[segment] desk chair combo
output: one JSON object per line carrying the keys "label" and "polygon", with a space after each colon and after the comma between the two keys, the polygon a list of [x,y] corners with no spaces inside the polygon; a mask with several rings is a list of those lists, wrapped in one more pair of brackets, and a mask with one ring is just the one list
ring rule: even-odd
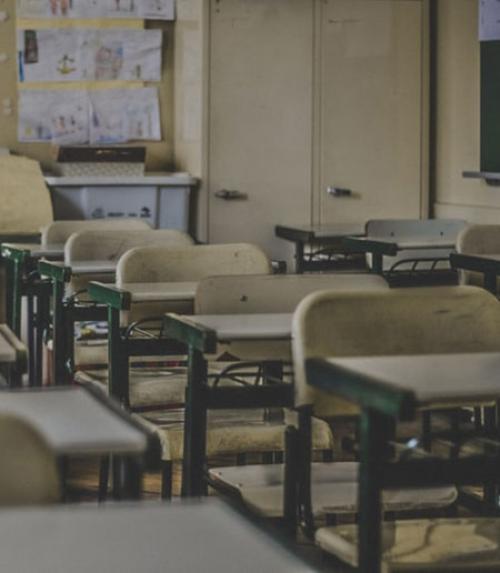
{"label": "desk chair combo", "polygon": [[[271,273],[271,261],[258,247],[246,244],[229,244],[171,248],[137,248],[127,253],[121,260],[117,270],[117,287],[95,283],[90,283],[89,292],[94,300],[108,304],[109,312],[108,330],[109,348],[109,392],[133,410],[143,412],[160,436],[163,446],[163,496],[170,497],[172,463],[182,459],[183,451],[183,407],[187,379],[185,372],[185,346],[165,339],[160,332],[150,329],[160,323],[164,312],[171,311],[192,313],[196,289],[199,281],[213,274],[235,274],[249,276],[253,274]],[[265,422],[263,414],[257,412],[240,433],[228,431],[235,425],[234,417],[223,417],[213,421],[212,453],[240,454],[248,450],[274,452],[282,449],[281,425]],[[154,370],[140,368],[129,371],[129,358],[155,356],[175,361],[173,365]],[[108,381],[94,372],[78,372],[77,380],[100,382]],[[331,444],[327,436],[323,449],[331,449]],[[221,363],[213,364],[213,370],[221,370]],[[156,316],[152,323],[149,319]]]}
{"label": "desk chair combo", "polygon": [[90,300],[86,289],[91,280],[114,284],[116,268],[120,257],[133,248],[139,246],[188,246],[193,244],[191,237],[183,232],[175,230],[131,230],[105,230],[83,231],[72,235],[65,244],[64,263],[45,261],[39,262],[39,272],[42,277],[48,277],[52,285],[53,331],[52,375],[56,383],[64,383],[71,380],[75,369],[75,350],[77,365],[101,364],[107,362],[107,345],[101,341],[79,342],[75,345],[75,323],[86,321],[105,321],[107,317],[107,308]]}
{"label": "desk chair combo", "polygon": [[[389,289],[384,280],[377,276],[340,274],[322,276],[250,277],[246,284],[239,277],[218,277],[207,279],[205,294],[200,284],[197,311],[206,312],[204,304],[212,302],[211,310],[221,314],[186,317],[168,316],[166,330],[172,335],[192,346],[190,354],[210,351],[209,345],[227,343],[233,353],[235,346],[257,344],[261,359],[271,345],[282,344],[282,356],[289,352],[291,325],[291,312],[305,295],[328,287],[334,292],[380,291]],[[190,387],[187,395],[185,445],[183,476],[184,491],[192,495],[200,495],[205,477],[204,421],[210,409],[243,407],[251,405],[296,407],[293,384],[282,384],[277,387],[211,389],[200,377],[206,370],[191,357],[190,366]],[[297,452],[290,449],[286,464],[256,465],[237,467],[215,467],[208,470],[208,479],[213,486],[237,496],[244,505],[262,517],[283,519],[289,529],[294,530],[297,516],[295,481],[302,466],[297,457]],[[313,464],[314,493],[313,512],[315,516],[356,512],[357,479],[358,464],[354,463],[317,463]],[[426,491],[390,492],[385,501],[387,511],[443,507],[453,503],[456,497],[456,489],[447,487]],[[311,440],[311,420],[299,407],[299,429]],[[293,448],[293,434],[289,433],[289,447]],[[320,422],[316,419],[312,428],[321,428]],[[285,424],[294,423],[290,415],[285,420]],[[343,414],[353,414],[353,409],[346,408]],[[224,297],[217,293],[228,293]]]}
{"label": "desk chair combo", "polygon": [[[252,407],[282,411],[293,404],[293,388],[288,374],[283,378],[283,364],[290,361],[289,314],[306,294],[327,286],[348,289],[362,288],[369,284],[387,288],[382,278],[366,275],[344,275],[230,276],[211,277],[201,281],[196,294],[195,315],[187,316],[168,314],[165,323],[165,335],[188,346],[188,386],[186,396],[186,405],[182,488],[184,495],[201,495],[206,489],[206,459],[213,455],[213,421],[222,416],[221,411]],[[231,364],[217,376],[222,380],[224,375],[237,375],[237,368],[248,369],[256,364],[266,369],[271,375],[255,384],[245,384],[244,376],[239,377],[241,383],[225,387],[213,383],[213,375],[209,368],[214,366],[214,358],[221,355],[232,356]],[[317,422],[313,428],[314,450],[332,449],[332,443],[328,426]],[[292,414],[286,411],[280,415],[274,429],[274,439],[266,446],[283,450],[285,428]],[[233,435],[237,431],[252,435],[240,421],[240,429],[233,425]],[[222,486],[222,479],[219,473],[216,481]],[[251,443],[247,438],[247,449]]]}
{"label": "desk chair combo", "polygon": [[299,305],[293,320],[293,342],[298,406],[309,415],[330,416],[346,410],[346,400],[360,409],[359,524],[314,528],[313,513],[315,483],[307,443],[302,441],[303,451],[299,458],[304,470],[298,481],[299,515],[307,530],[314,531],[317,545],[364,572],[393,571],[475,571],[492,570],[499,565],[497,536],[499,528],[498,520],[475,518],[400,520],[380,524],[387,492],[399,487],[421,488],[420,499],[429,494],[429,488],[444,487],[451,505],[455,497],[453,487],[444,484],[499,483],[498,449],[492,448],[491,455],[454,456],[449,459],[436,456],[404,456],[395,461],[391,456],[396,424],[399,420],[413,420],[420,409],[477,405],[500,397],[497,380],[500,343],[500,308],[496,299],[483,290],[472,287],[445,287],[438,289],[404,289],[387,292],[349,293],[322,292],[311,295]]}
{"label": "desk chair combo", "polygon": [[352,270],[365,268],[365,263],[362,251],[357,250],[345,245],[343,239],[352,236],[363,236],[365,232],[364,224],[352,224],[312,225],[276,225],[274,234],[279,238],[294,244],[295,252],[295,273],[313,272],[333,270]]}
{"label": "desk chair combo", "polygon": [[100,229],[149,229],[147,222],[137,219],[104,219],[84,221],[56,221],[41,230],[41,243],[2,243],[2,257],[6,266],[6,296],[7,322],[17,335],[21,336],[21,312],[23,296],[27,299],[27,330],[30,361],[29,376],[31,385],[40,385],[42,377],[42,339],[49,322],[49,308],[50,284],[41,278],[37,270],[38,261],[43,258],[54,260],[62,260],[64,253],[64,244],[73,233],[86,229],[96,231]]}
{"label": "desk chair combo", "polygon": [[449,261],[450,253],[454,252],[458,234],[467,226],[464,220],[442,219],[413,220],[408,219],[384,219],[367,221],[364,237],[350,237],[343,240],[345,247],[367,253],[368,265],[374,273],[383,274],[392,286],[416,286],[457,284],[456,271],[450,270]]}
{"label": "desk chair combo", "polygon": [[498,277],[500,273],[500,225],[471,225],[459,235],[457,243],[457,252],[451,255],[451,265],[458,270],[461,284],[469,284],[483,287],[494,295],[498,294]]}

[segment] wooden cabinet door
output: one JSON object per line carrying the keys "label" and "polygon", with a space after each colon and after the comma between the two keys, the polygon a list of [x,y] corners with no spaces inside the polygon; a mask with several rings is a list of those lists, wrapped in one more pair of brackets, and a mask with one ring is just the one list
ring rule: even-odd
{"label": "wooden cabinet door", "polygon": [[316,202],[321,223],[350,222],[363,222],[371,218],[418,218],[422,210],[421,204],[426,179],[423,175],[424,99],[423,94],[424,79],[423,2],[419,0],[321,0],[320,5],[320,97],[318,120],[319,186]]}
{"label": "wooden cabinet door", "polygon": [[[274,226],[279,223],[309,222],[311,218],[312,120],[314,2],[310,0],[210,0],[210,63],[209,94],[208,217],[210,242],[224,242],[247,241],[259,244],[273,257],[289,258],[290,247],[274,236]],[[235,191],[231,196],[223,191]]]}

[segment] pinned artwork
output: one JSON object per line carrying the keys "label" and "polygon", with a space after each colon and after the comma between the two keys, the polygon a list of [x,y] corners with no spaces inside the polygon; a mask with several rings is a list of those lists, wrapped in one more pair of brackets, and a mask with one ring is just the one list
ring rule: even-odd
{"label": "pinned artwork", "polygon": [[90,144],[103,144],[120,143],[135,140],[161,140],[159,101],[156,88],[141,88],[139,89],[101,90],[89,92],[90,102]]}
{"label": "pinned artwork", "polygon": [[74,29],[42,29],[40,30],[18,30],[19,82],[28,82],[126,80],[151,81],[161,81],[161,62],[162,34],[161,30],[122,30],[118,29],[102,30]]}
{"label": "pinned artwork", "polygon": [[28,90],[19,92],[19,116],[18,137],[20,142],[49,142],[61,144],[80,144],[87,143],[89,138],[88,111],[88,100],[86,90],[66,91]]}
{"label": "pinned artwork", "polygon": [[159,100],[156,88],[138,88],[136,89],[104,90],[87,91],[83,90],[22,90],[19,96],[19,115],[18,136],[20,142],[50,142],[55,144],[118,143],[136,140],[161,140]]}

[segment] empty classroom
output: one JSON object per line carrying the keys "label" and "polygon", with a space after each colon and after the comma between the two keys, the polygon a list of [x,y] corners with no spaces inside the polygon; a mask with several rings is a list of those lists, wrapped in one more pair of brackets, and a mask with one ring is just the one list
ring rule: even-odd
{"label": "empty classroom", "polygon": [[500,14],[497,0],[2,0],[0,8],[0,571],[8,573],[165,573],[232,572],[411,573],[500,572]]}

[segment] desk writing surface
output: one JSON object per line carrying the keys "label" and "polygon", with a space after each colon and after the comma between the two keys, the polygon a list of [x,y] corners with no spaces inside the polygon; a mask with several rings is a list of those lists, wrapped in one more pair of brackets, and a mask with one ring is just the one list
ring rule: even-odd
{"label": "desk writing surface", "polygon": [[1,538],[0,571],[10,573],[153,573],[241,572],[306,573],[314,570],[272,539],[269,534],[259,530],[245,519],[216,500],[211,501],[175,503],[109,504],[98,506],[71,505],[39,508],[7,509],[0,513],[0,534]]}
{"label": "desk writing surface", "polygon": [[467,403],[500,398],[500,353],[479,353],[472,353],[377,357],[342,358],[328,359],[327,362],[359,376],[366,380],[393,385],[395,388],[413,392],[417,400],[423,405],[446,403]]}
{"label": "desk writing surface", "polygon": [[19,251],[22,250],[27,251],[31,257],[37,258],[48,257],[63,257],[64,253],[64,244],[51,244],[43,245],[39,243],[3,243],[2,246]]}
{"label": "desk writing surface", "polygon": [[228,315],[197,315],[190,318],[193,322],[216,332],[217,338],[220,342],[235,340],[287,340],[291,338],[291,334],[292,314],[286,313],[281,314],[269,313],[268,314]]}
{"label": "desk writing surface", "polygon": [[116,270],[117,265],[119,261],[101,260],[92,260],[86,261],[82,260],[78,260],[71,263],[70,267],[73,275],[98,274],[98,273],[113,274]]}
{"label": "desk writing surface", "polygon": [[108,453],[125,454],[139,454],[146,451],[147,441],[145,434],[129,423],[84,389],[76,387],[17,390],[0,390],[0,412],[17,414],[31,422],[42,434],[57,454],[83,454],[88,455]]}
{"label": "desk writing surface", "polygon": [[365,225],[360,223],[337,223],[339,224],[319,225],[278,225],[276,229],[277,235],[290,240],[297,240],[302,234],[304,237],[308,234],[310,239],[329,239],[340,238],[348,236],[360,236],[365,234]]}
{"label": "desk writing surface", "polygon": [[368,237],[354,237],[350,240],[354,241],[361,247],[375,243],[379,245],[386,245],[389,247],[393,246],[398,250],[441,249],[455,249],[455,241],[448,239],[450,238],[434,237],[408,237],[398,238],[397,236],[379,237]]}
{"label": "desk writing surface", "polygon": [[194,300],[198,284],[195,280],[188,282],[172,282],[150,283],[123,283],[120,288],[129,292],[132,298],[132,302],[157,302],[187,300]]}

